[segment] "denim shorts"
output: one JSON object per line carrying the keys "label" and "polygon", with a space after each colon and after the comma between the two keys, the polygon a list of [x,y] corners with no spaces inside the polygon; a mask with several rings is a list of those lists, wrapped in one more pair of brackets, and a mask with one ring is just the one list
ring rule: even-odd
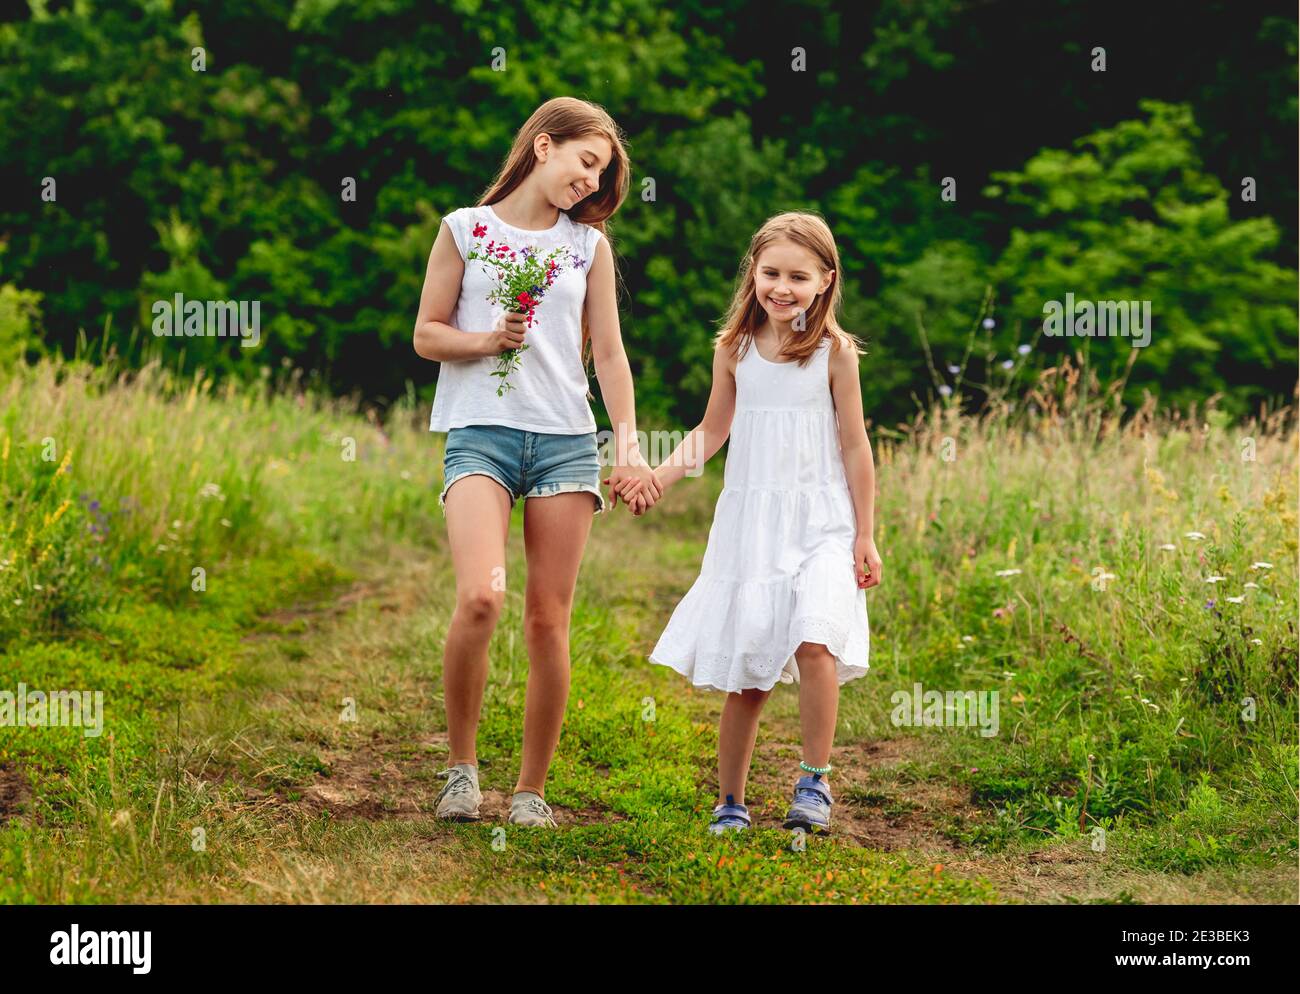
{"label": "denim shorts", "polygon": [[444,483],[439,502],[444,514],[446,495],[452,484],[466,475],[483,474],[495,480],[509,493],[511,509],[517,497],[543,497],[566,492],[589,492],[595,496],[594,514],[605,510],[595,432],[573,435],[534,432],[501,425],[470,425],[452,429],[447,434],[443,469]]}

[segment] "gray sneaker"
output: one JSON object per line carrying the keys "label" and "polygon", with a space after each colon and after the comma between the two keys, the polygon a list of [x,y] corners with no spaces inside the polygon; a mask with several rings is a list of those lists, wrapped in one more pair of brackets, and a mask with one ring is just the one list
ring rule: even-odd
{"label": "gray sneaker", "polygon": [[477,767],[470,764],[458,764],[440,772],[438,776],[448,780],[436,798],[435,816],[440,819],[459,821],[480,821],[479,808],[482,798],[478,783]]}
{"label": "gray sneaker", "polygon": [[525,826],[533,826],[558,827],[553,817],[553,812],[539,795],[531,791],[519,791],[512,796],[511,808],[507,823]]}
{"label": "gray sneaker", "polygon": [[747,805],[734,803],[734,795],[728,794],[725,803],[714,806],[713,819],[707,830],[714,834],[723,834],[728,831],[742,831],[747,829],[752,825]]}

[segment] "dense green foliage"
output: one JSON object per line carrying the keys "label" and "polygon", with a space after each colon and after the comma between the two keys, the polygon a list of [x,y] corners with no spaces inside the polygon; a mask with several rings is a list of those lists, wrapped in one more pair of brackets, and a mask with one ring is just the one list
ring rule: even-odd
{"label": "dense green foliage", "polygon": [[[977,386],[1007,375],[1000,365],[1038,334],[1045,299],[1151,299],[1154,336],[1130,372],[1127,400],[1147,389],[1176,405],[1222,390],[1234,414],[1295,388],[1295,22],[1292,8],[1212,2],[1179,9],[1176,27],[1159,9],[1106,3],[971,4],[950,0],[882,0],[841,10],[823,1],[755,11],[738,1],[666,6],[646,0],[591,5],[306,1],[33,3],[25,18],[0,24],[0,349],[0,360],[42,343],[70,354],[80,331],[136,355],[155,299],[259,299],[263,345],[251,350],[220,339],[163,340],[173,364],[222,372],[289,361],[385,406],[413,385],[430,399],[437,367],[413,354],[410,337],[426,257],[441,215],[478,199],[526,116],[547,97],[566,93],[602,103],[630,136],[633,192],[611,225],[625,288],[621,306],[643,426],[673,427],[699,418],[708,386],[710,334],[725,309],[741,252],[762,218],[784,209],[819,209],[833,226],[843,257],[847,325],[870,343],[862,377],[867,414],[883,422],[912,414],[911,396],[933,390],[921,330],[945,379],[976,319],[992,317],[989,345],[967,372]],[[1127,341],[1092,341],[1090,360],[1109,373],[1128,363]],[[1077,341],[1045,340],[1023,365],[1050,365]],[[1106,47],[1107,71],[1093,71],[1094,45]],[[807,71],[792,71],[793,47],[806,50]],[[1242,200],[1242,178],[1255,179],[1257,200]],[[944,177],[956,181],[956,201],[940,198]],[[345,177],[356,179],[356,202],[341,197]],[[496,46],[506,51],[505,71],[490,68]],[[192,69],[194,47],[204,48],[206,71]],[[642,200],[644,178],[655,178],[656,199]],[[44,178],[55,180],[56,200],[42,200]]]}

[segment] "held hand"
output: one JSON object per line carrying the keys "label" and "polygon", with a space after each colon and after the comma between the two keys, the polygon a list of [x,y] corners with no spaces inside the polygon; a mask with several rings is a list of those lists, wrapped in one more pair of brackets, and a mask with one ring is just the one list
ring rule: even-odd
{"label": "held hand", "polygon": [[[639,514],[641,510],[652,507],[662,494],[663,488],[657,476],[638,454],[634,452],[630,457],[627,464],[615,466],[610,475],[603,482],[612,485],[612,505],[617,506],[618,497],[622,497],[634,514]],[[636,505],[632,504],[640,495],[642,504]]]}
{"label": "held hand", "polygon": [[877,550],[873,539],[868,535],[859,535],[855,541],[854,552],[854,569],[859,589],[868,589],[880,584],[882,577],[882,569],[881,558]]}
{"label": "held hand", "polygon": [[[651,506],[646,497],[644,489],[629,500],[625,497],[625,502],[631,512],[634,516],[641,516]],[[637,484],[629,482],[625,484],[625,490],[630,490]]]}
{"label": "held hand", "polygon": [[616,509],[620,496],[631,510],[631,502],[641,492],[642,486],[641,481],[631,473],[630,468],[624,465],[616,465],[602,483],[611,485],[611,507]]}
{"label": "held hand", "polygon": [[[642,490],[640,494],[634,497],[631,501],[627,501],[629,508],[635,516],[639,516],[657,501],[647,499],[647,491]],[[654,481],[659,485],[659,501],[671,486],[671,482],[665,481],[659,471],[663,469],[662,465],[652,470]]]}
{"label": "held hand", "polygon": [[642,485],[641,496],[647,508],[653,506],[663,495],[664,487],[656,472],[646,463],[639,453],[634,451],[629,460],[629,470]]}
{"label": "held hand", "polygon": [[497,319],[492,329],[487,335],[488,356],[495,356],[507,350],[520,348],[524,344],[526,325],[526,315],[518,312],[503,312]]}
{"label": "held hand", "polygon": [[628,472],[633,475],[629,477],[641,485],[640,491],[632,491],[625,489],[623,498],[626,503],[630,495],[632,502],[628,506],[629,511],[639,517],[654,505],[663,495],[663,483],[659,481],[659,477],[642,458],[640,452],[633,451],[628,460]]}

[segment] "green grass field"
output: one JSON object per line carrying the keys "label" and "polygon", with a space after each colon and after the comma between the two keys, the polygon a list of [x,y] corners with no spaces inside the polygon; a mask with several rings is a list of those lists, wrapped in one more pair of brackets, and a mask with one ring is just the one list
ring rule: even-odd
{"label": "green grass field", "polygon": [[[442,645],[455,594],[440,511],[441,438],[422,430],[428,411],[407,399],[383,424],[305,392],[288,372],[239,389],[173,378],[154,363],[135,376],[77,360],[16,370],[0,383],[0,688],[102,690],[103,730],[0,725],[0,902],[1296,902],[1297,898],[1297,453],[1292,410],[1237,426],[1210,412],[1178,419],[1131,411],[1121,424],[1107,396],[1069,367],[1044,377],[1022,403],[1000,403],[978,420],[938,407],[908,426],[872,427],[879,487],[877,519],[885,582],[869,594],[873,671],[843,689],[835,749],[836,835],[806,842],[778,828],[799,757],[795,688],[778,687],[763,717],[748,798],[760,829],[742,838],[714,839],[703,830],[715,799],[717,694],[697,691],[645,658],[674,606],[696,576],[721,478],[723,455],[640,520],[620,509],[596,520],[579,583],[572,628],[573,686],[566,725],[546,793],[562,827],[550,832],[506,827],[504,817],[518,762],[527,661],[521,633],[522,583],[514,579],[495,639],[479,752],[487,818],[479,826],[437,824],[431,814],[446,749],[440,697]],[[891,695],[920,683],[927,689],[999,692],[999,732],[895,725]],[[522,512],[514,511],[509,576],[523,578]]]}

